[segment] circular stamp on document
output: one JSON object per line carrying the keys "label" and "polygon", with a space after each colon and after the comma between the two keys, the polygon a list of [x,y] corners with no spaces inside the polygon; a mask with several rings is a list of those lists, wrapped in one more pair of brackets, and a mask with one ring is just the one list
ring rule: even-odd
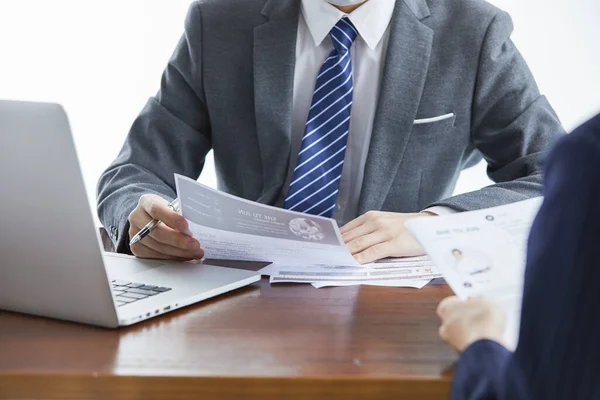
{"label": "circular stamp on document", "polygon": [[289,227],[292,233],[296,234],[295,235],[307,240],[319,241],[324,239],[325,235],[322,231],[321,226],[317,222],[303,218],[295,218],[289,222]]}

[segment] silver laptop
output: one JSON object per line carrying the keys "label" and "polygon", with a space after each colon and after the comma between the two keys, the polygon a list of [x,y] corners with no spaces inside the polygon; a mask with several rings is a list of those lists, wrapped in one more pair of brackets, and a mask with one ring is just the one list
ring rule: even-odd
{"label": "silver laptop", "polygon": [[256,272],[205,265],[198,263],[147,261],[123,255],[103,253],[88,201],[66,114],[59,105],[49,104],[0,101],[0,309],[108,327],[126,326],[243,287],[259,280],[261,275]]}

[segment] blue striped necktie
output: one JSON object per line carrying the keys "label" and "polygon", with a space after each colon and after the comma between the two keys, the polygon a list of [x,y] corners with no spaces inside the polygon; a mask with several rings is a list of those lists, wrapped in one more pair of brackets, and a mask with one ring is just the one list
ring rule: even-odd
{"label": "blue striped necktie", "polygon": [[350,49],[358,33],[348,18],[342,18],[331,31],[330,35],[334,48],[330,55],[325,61],[318,76],[298,158],[284,205],[285,209],[316,215],[331,217],[335,208],[343,166],[350,123],[353,94],[352,70]]}

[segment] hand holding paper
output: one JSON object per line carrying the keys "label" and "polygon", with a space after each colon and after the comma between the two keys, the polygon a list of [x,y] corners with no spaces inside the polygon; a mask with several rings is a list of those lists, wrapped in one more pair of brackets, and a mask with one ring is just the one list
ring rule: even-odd
{"label": "hand holding paper", "polygon": [[508,319],[505,337],[507,346],[514,349],[517,345],[523,287],[527,239],[533,222],[542,201],[541,197],[499,207],[433,218],[414,219],[406,222],[407,228],[424,247],[434,263],[458,297],[465,300],[471,297],[484,296],[500,305],[507,314]]}
{"label": "hand holding paper", "polygon": [[185,218],[168,207],[169,202],[159,196],[153,194],[149,194],[141,197],[137,206],[129,216],[129,237],[132,238],[152,220],[160,221],[147,236],[137,243],[131,246],[132,253],[140,258],[169,259],[186,261],[196,259],[203,259],[204,253],[199,242],[187,234],[188,224]]}
{"label": "hand holding paper", "polygon": [[207,258],[248,261],[264,261],[280,263],[284,265],[310,265],[321,264],[355,266],[360,266],[346,248],[336,223],[333,219],[299,213],[265,205],[243,199],[209,188],[183,176],[175,175],[182,215],[188,220],[189,228],[195,239],[201,242]]}

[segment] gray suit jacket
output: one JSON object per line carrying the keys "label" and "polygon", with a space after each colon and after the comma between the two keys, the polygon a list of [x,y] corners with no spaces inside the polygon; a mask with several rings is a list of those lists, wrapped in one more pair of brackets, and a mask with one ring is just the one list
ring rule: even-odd
{"label": "gray suit jacket", "polygon": [[[359,207],[360,214],[370,210],[414,212],[432,205],[441,205],[460,210],[480,209],[541,195],[541,164],[544,153],[563,129],[547,100],[540,93],[525,62],[511,41],[512,23],[507,14],[480,0],[397,0],[390,30],[390,40]],[[99,216],[120,251],[128,251],[127,219],[142,194],[154,193],[170,198],[175,197],[173,173],[197,178],[202,171],[206,154],[214,150],[219,189],[235,195],[267,204],[275,204],[284,184],[290,156],[292,98],[297,30],[301,0],[202,0],[192,5],[187,18],[184,34],[164,73],[160,91],[147,104],[135,122],[118,157],[101,177],[98,190]],[[497,184],[478,191],[450,198],[461,170],[479,161],[483,155],[488,164],[488,174]],[[415,120],[443,115],[454,112],[455,118],[427,124],[412,124]]]}

